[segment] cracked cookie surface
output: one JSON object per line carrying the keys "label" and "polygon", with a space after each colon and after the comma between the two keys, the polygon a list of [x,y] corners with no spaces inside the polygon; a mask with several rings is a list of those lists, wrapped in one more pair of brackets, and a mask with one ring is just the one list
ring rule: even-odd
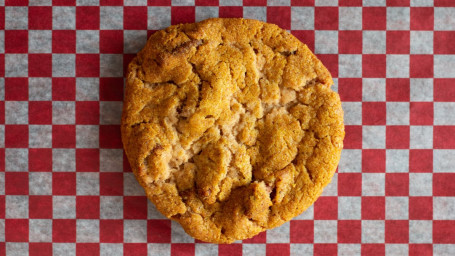
{"label": "cracked cookie surface", "polygon": [[146,45],[129,64],[121,129],[125,151],[136,177],[145,190],[148,197],[163,215],[180,223],[187,233],[200,240],[216,243],[228,243],[252,237],[262,231],[278,226],[300,214],[314,202],[332,178],[339,160],[344,138],[343,113],[338,94],[329,89],[333,82],[329,72],[304,44],[287,32],[274,25],[254,20],[236,19],[210,19],[198,23],[176,25],[157,32],[150,37]]}

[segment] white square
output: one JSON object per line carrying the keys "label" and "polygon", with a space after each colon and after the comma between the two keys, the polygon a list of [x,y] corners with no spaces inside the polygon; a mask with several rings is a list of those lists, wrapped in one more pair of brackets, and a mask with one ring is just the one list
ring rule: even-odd
{"label": "white square", "polygon": [[363,6],[385,6],[386,4],[386,0],[363,0]]}
{"label": "white square", "polygon": [[432,221],[430,220],[410,220],[409,223],[409,242],[412,243],[432,243]]}
{"label": "white square", "polygon": [[148,21],[147,28],[150,30],[156,30],[163,29],[171,25],[171,7],[157,7],[153,6],[155,7],[148,7]]}
{"label": "white square", "polygon": [[434,5],[434,1],[432,0],[411,0],[410,5],[410,6],[415,7],[422,7],[426,6],[429,7]]}
{"label": "white square", "polygon": [[280,226],[272,229],[267,230],[267,235],[266,237],[267,243],[289,243],[290,241],[290,222],[286,222]]}
{"label": "white square", "polygon": [[314,243],[337,243],[337,221],[335,220],[315,220],[314,223]]}
{"label": "white square", "polygon": [[433,126],[410,126],[410,148],[413,149],[432,149],[433,147]]}
{"label": "white square", "polygon": [[434,102],[434,124],[437,125],[455,125],[455,111],[454,113],[455,106],[455,102]]}
{"label": "white square", "polygon": [[32,242],[52,242],[52,220],[50,219],[30,219],[29,222],[29,241]]}
{"label": "white square", "polygon": [[101,196],[100,199],[100,219],[122,219],[123,217],[123,197],[121,196]]}
{"label": "white square", "polygon": [[385,218],[388,220],[405,220],[409,219],[409,215],[408,211],[409,207],[409,198],[407,197],[401,197],[395,196],[393,197],[386,197],[386,207]]}
{"label": "white square", "polygon": [[[250,19],[254,19],[259,20],[265,22],[267,21],[267,7],[257,6],[244,6],[243,9],[243,18]],[[216,8],[216,17],[218,17],[218,8]],[[292,9],[294,7],[291,7],[291,11]]]}
{"label": "white square", "polygon": [[123,55],[119,54],[101,54],[100,57],[100,76],[103,77],[123,77]]}
{"label": "white square", "polygon": [[[290,4],[290,0],[267,0],[267,6],[289,6]],[[318,4],[318,0],[316,0],[315,6],[316,5]],[[325,0],[319,0],[319,2],[323,1]]]}
{"label": "white square", "polygon": [[315,53],[318,54],[337,54],[338,52],[338,31],[320,30],[316,30],[315,33]]}
{"label": "white square", "polygon": [[75,211],[76,213],[75,207],[76,209],[76,197],[74,196],[53,196],[53,207],[52,205],[53,213],[53,218],[56,219],[74,219],[76,216]]}
{"label": "white square", "polygon": [[69,101],[53,101],[52,104],[52,123],[55,124],[75,124],[75,102]]}
{"label": "white square", "polygon": [[433,251],[434,255],[438,256],[455,255],[455,244],[433,244]]}
{"label": "white square", "polygon": [[[244,255],[259,256],[266,255],[266,245],[264,244],[242,244],[242,255]],[[199,254],[196,252],[196,255],[208,255],[206,256],[213,255],[218,255],[218,251],[217,249],[214,253],[210,253],[204,254],[203,253]],[[195,245],[198,246],[198,244]]]}
{"label": "white square", "polygon": [[387,55],[386,58],[386,74],[387,78],[409,78],[409,55]]}
{"label": "white square", "polygon": [[0,148],[4,148],[5,146],[5,135],[4,137],[5,131],[5,125],[0,125]]}
{"label": "white square", "polygon": [[404,173],[409,172],[409,150],[393,149],[387,149],[386,152],[386,172],[389,173]]}
{"label": "white square", "polygon": [[[214,244],[195,244],[195,251],[194,255],[197,256],[202,256],[217,255],[218,253],[218,245]],[[242,245],[243,248],[246,245]]]}
{"label": "white square", "polygon": [[147,201],[147,219],[168,219],[160,213],[156,208],[155,205],[148,200]]}
{"label": "white square", "polygon": [[312,255],[313,255],[313,244],[290,244],[290,255],[293,256]]}
{"label": "white square", "polygon": [[6,172],[10,171],[15,172],[23,172],[28,170],[28,149],[20,148],[5,148],[5,170]]}
{"label": "white square", "polygon": [[52,76],[55,77],[74,77],[75,75],[75,54],[52,54]]}
{"label": "white square", "polygon": [[361,219],[361,197],[347,197],[342,196],[338,197],[338,219],[343,220],[357,220]]}
{"label": "white square", "polygon": [[99,30],[76,30],[76,53],[99,53],[99,47],[100,41]]}
{"label": "white square", "polygon": [[76,242],[82,242],[97,243],[99,242],[100,232],[100,227],[99,220],[79,219],[77,220],[76,221]]}
{"label": "white square", "polygon": [[362,55],[358,54],[340,54],[339,57],[339,76],[340,78],[351,77],[362,77]]}
{"label": "white square", "polygon": [[337,92],[338,94],[338,78],[332,78],[333,82],[333,84],[330,88],[333,92]]}
{"label": "white square", "polygon": [[338,194],[338,175],[339,174],[335,173],[332,178],[330,182],[323,190],[323,192],[321,196],[337,196]]}
{"label": "white square", "polygon": [[26,54],[5,54],[5,61],[4,59],[5,65],[4,67],[5,71],[5,77],[27,77],[28,75],[28,55]]}
{"label": "white square", "polygon": [[385,144],[386,130],[385,126],[370,126],[364,125],[366,126],[362,126],[362,148],[365,149],[383,149],[385,148]]}
{"label": "white square", "polygon": [[76,125],[76,147],[79,148],[98,148],[99,146],[99,126],[97,125]]}
{"label": "white square", "polygon": [[[3,77],[1,77],[0,80],[0,100],[4,101],[5,87],[5,82]],[[30,97],[29,98],[30,100]]]}
{"label": "white square", "polygon": [[[361,30],[362,28],[362,7],[339,7],[339,30]],[[331,2],[336,3],[336,0]]]}
{"label": "white square", "polygon": [[75,256],[76,254],[76,243],[53,243],[52,248],[53,246],[53,255],[60,255],[71,256]]}
{"label": "white square", "polygon": [[124,5],[127,6],[147,6],[147,0],[125,0]]}
{"label": "white square", "polygon": [[409,102],[387,102],[386,105],[386,124],[389,125],[409,125],[410,120],[410,106]]}
{"label": "white square", "polygon": [[6,251],[6,255],[11,256],[9,255],[16,256],[28,256],[29,254],[29,243],[17,242],[7,242],[5,246]]}
{"label": "white square", "polygon": [[105,101],[101,101],[100,104],[100,124],[120,124],[122,113],[122,107],[123,105],[121,101],[108,101],[110,102]]}
{"label": "white square", "polygon": [[312,205],[305,210],[299,215],[294,218],[294,220],[313,220],[314,218],[314,206]]}
{"label": "white square", "polygon": [[435,7],[434,10],[434,30],[444,30],[451,31],[455,30],[455,19],[452,18],[455,17],[455,7]]}
{"label": "white square", "polygon": [[363,78],[362,81],[362,100],[365,101],[371,101],[376,102],[381,101],[385,101],[386,87],[386,82],[384,78]]}
{"label": "white square", "polygon": [[341,256],[346,256],[361,255],[361,245],[359,244],[338,244],[338,255]]}
{"label": "white square", "polygon": [[410,34],[410,53],[413,54],[433,54],[433,32],[431,31],[411,31]]}
{"label": "white square", "polygon": [[32,195],[51,195],[52,193],[52,173],[50,172],[29,172],[29,194]]}
{"label": "white square", "polygon": [[123,180],[124,184],[124,195],[127,196],[145,196],[145,194],[144,189],[140,186],[132,172],[128,172],[123,174],[124,178]]}
{"label": "white square", "polygon": [[359,149],[344,149],[343,151],[342,149],[340,161],[338,167],[338,172],[341,173],[360,173],[362,168],[361,164],[362,158],[362,151]]}
{"label": "white square", "polygon": [[147,41],[147,31],[145,30],[125,30],[123,31],[124,35],[124,53],[134,53],[134,54],[140,51],[145,45]]}
{"label": "white square", "polygon": [[314,7],[296,7],[292,6],[291,9],[291,30],[314,30]]}
{"label": "white square", "polygon": [[53,6],[53,12],[52,10],[53,16],[53,20],[52,22],[54,31],[55,30],[74,30],[75,28],[76,12],[75,7],[67,6]]}
{"label": "white square", "polygon": [[123,244],[119,243],[101,243],[100,246],[100,256],[123,256]]}
{"label": "white square", "polygon": [[408,244],[386,244],[385,247],[386,256],[397,256],[408,255]]}
{"label": "white square", "polygon": [[103,172],[122,172],[123,170],[123,151],[120,149],[100,149],[100,171]]}
{"label": "white square", "polygon": [[[123,7],[119,6],[120,7],[114,6],[100,6],[100,29],[105,30],[103,29],[110,30],[122,30],[123,28]],[[151,19],[151,17],[149,14],[148,18]]]}
{"label": "white square", "polygon": [[362,123],[362,103],[360,102],[342,102],[342,106],[344,113],[344,119],[345,125],[361,125]]}
{"label": "white square", "polygon": [[75,170],[75,149],[57,149],[53,148],[52,151],[53,159],[52,164],[53,162],[53,171],[56,172],[74,172]]}
{"label": "white square", "polygon": [[[77,0],[76,3],[77,6],[94,6],[99,5],[100,0]],[[129,0],[125,0],[127,1]]]}
{"label": "white square", "polygon": [[194,6],[195,4],[195,0],[172,0],[171,4],[174,6]]}
{"label": "white square", "polygon": [[77,77],[76,80],[76,100],[79,101],[98,101],[99,99],[99,78],[87,78]]}
{"label": "white square", "polygon": [[436,220],[454,220],[455,218],[455,197],[433,197],[433,219]]}
{"label": "white square", "polygon": [[363,31],[362,34],[362,52],[365,54],[385,54],[386,52],[386,32],[384,31]]}
{"label": "white square", "polygon": [[[52,6],[52,0],[34,0],[29,2],[29,6]],[[4,0],[0,0],[0,2],[4,2]]]}
{"label": "white square", "polygon": [[52,100],[52,79],[50,78],[29,78],[29,100],[32,101],[48,101]]}
{"label": "white square", "polygon": [[194,243],[194,239],[186,233],[179,223],[172,221],[171,224],[171,242],[174,243]]}
{"label": "white square", "polygon": [[52,53],[52,31],[50,30],[29,30],[28,33],[29,38],[28,39],[28,49],[29,53]]}
{"label": "white square", "polygon": [[5,107],[5,124],[28,124],[28,102],[26,101],[5,101],[4,105]]}
{"label": "white square", "polygon": [[433,79],[411,78],[410,81],[410,100],[413,101],[433,101]]}
{"label": "white square", "polygon": [[[0,33],[0,53],[5,53],[5,37],[4,30],[1,30]],[[29,33],[31,32],[30,30]],[[30,39],[30,34],[29,37]]]}
{"label": "white square", "polygon": [[432,180],[433,175],[430,173],[410,173],[409,176],[409,195],[412,196],[432,196],[433,192],[433,186],[432,188],[433,178]]}
{"label": "white square", "polygon": [[449,150],[441,149],[443,150],[435,149],[433,151],[433,172],[438,173],[444,173],[448,172],[455,173],[455,150]]}
{"label": "white square", "polygon": [[451,78],[455,77],[455,69],[453,68],[455,65],[455,55],[434,55],[434,77],[437,78]]}
{"label": "white square", "polygon": [[[195,9],[195,18],[196,22],[197,22],[210,18],[217,18],[219,15],[219,8],[214,6],[196,6]],[[245,10],[246,7],[245,6],[243,11],[244,13],[243,18],[249,18],[244,14],[248,11]]]}
{"label": "white square", "polygon": [[28,196],[18,196],[6,195],[5,198],[5,218],[8,219],[27,219],[29,216],[29,205]]}
{"label": "white square", "polygon": [[150,256],[158,255],[161,256],[170,256],[171,254],[171,244],[165,244],[153,243],[149,243],[147,244],[148,254]]}
{"label": "white square", "polygon": [[219,2],[220,6],[242,6],[242,0],[224,0]]}
{"label": "white square", "polygon": [[4,231],[2,232],[0,232],[0,242],[5,242],[5,231],[4,233],[5,227],[5,219],[0,219],[0,230]]}
{"label": "white square", "polygon": [[6,173],[2,172],[0,174],[0,195],[5,195],[5,174]]}
{"label": "white square", "polygon": [[387,7],[387,30],[409,30],[410,28],[410,8],[408,7]]}
{"label": "white square", "polygon": [[124,242],[127,243],[146,243],[147,241],[147,221],[145,220],[124,220]]}
{"label": "white square", "polygon": [[384,196],[385,194],[385,174],[383,173],[362,173],[362,196]]}
{"label": "white square", "polygon": [[385,231],[385,222],[381,220],[362,220],[361,229],[362,227],[361,237],[362,243],[384,243]]}
{"label": "white square", "polygon": [[8,30],[27,30],[28,28],[28,8],[26,7],[10,6],[6,6],[4,10],[4,15],[5,29]]}
{"label": "white square", "polygon": [[99,189],[100,185],[99,178],[99,173],[97,172],[77,172],[76,175],[76,194],[79,195],[99,195]]}

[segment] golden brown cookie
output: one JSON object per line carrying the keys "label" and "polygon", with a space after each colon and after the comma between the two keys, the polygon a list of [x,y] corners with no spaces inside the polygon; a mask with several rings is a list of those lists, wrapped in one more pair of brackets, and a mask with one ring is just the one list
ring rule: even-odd
{"label": "golden brown cookie", "polygon": [[129,65],[122,121],[122,138],[128,159],[137,178],[149,198],[163,215],[180,223],[188,234],[200,240],[216,243],[231,243],[236,240],[249,238],[264,230],[276,227],[300,214],[315,201],[332,178],[339,160],[344,138],[343,113],[338,93],[331,91],[332,80],[329,72],[303,43],[278,26],[254,20],[238,19],[210,19],[198,23],[178,25],[156,32]]}

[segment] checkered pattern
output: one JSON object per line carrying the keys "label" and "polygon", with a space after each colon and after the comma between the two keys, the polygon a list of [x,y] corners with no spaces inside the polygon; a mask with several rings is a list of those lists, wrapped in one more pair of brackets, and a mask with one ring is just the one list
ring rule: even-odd
{"label": "checkered pattern", "polygon": [[[0,0],[0,255],[320,255],[455,255],[455,1],[448,0],[169,0]],[[250,239],[230,245],[216,245],[201,243],[186,235],[181,227],[160,215],[148,201],[132,174],[122,150],[119,127],[122,103],[125,67],[154,31],[177,23],[199,21],[210,17],[243,17],[268,21],[288,30],[308,45],[331,71],[335,81],[334,89],[340,93],[345,113],[346,133],[345,146],[337,173],[318,201],[304,213],[288,223]]]}

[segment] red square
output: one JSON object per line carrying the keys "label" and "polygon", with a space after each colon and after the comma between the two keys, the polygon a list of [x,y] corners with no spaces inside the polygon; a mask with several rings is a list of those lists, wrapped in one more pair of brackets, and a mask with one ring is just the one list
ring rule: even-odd
{"label": "red square", "polygon": [[411,102],[410,105],[410,124],[413,125],[433,125],[433,102]]}
{"label": "red square", "polygon": [[113,173],[105,172],[107,173],[102,172],[101,174],[100,172],[100,195],[116,196],[120,196],[123,195],[123,173]]}
{"label": "red square", "polygon": [[377,149],[364,149],[366,150],[362,150],[362,171],[365,172],[385,172],[386,154],[385,150]]}
{"label": "red square", "polygon": [[318,54],[317,57],[323,64],[329,71],[330,69],[331,74],[333,78],[337,78],[338,76],[338,54]]}
{"label": "red square", "polygon": [[361,149],[362,147],[362,126],[352,125],[346,125],[345,127],[345,131],[344,148],[349,149]]}
{"label": "red square", "polygon": [[77,102],[76,103],[76,124],[99,124],[100,117],[99,108],[99,101],[79,101]]}
{"label": "red square", "polygon": [[121,30],[101,30],[100,33],[100,53],[108,53],[112,54],[119,53],[123,53],[123,31]]}
{"label": "red square", "polygon": [[384,7],[364,7],[363,10],[362,17],[362,21],[363,29],[366,30],[386,30],[386,8]]}
{"label": "red square", "polygon": [[433,218],[433,198],[431,197],[409,197],[409,219],[412,220],[432,220]]}
{"label": "red square", "polygon": [[28,31],[24,30],[5,30],[4,33],[4,49],[5,53],[27,53],[28,51]]}
{"label": "red square", "polygon": [[433,176],[433,195],[436,196],[455,196],[455,173],[434,173]]}
{"label": "red square", "polygon": [[360,78],[339,78],[338,81],[338,92],[340,95],[341,101],[345,102],[346,101],[362,101],[362,79]]}
{"label": "red square", "polygon": [[[266,256],[287,255],[290,255],[290,244],[266,244]],[[242,255],[241,247],[239,247],[240,251],[240,253],[238,254],[231,254],[234,255]],[[221,255],[232,255],[226,253]],[[240,244],[237,245],[241,246]]]}
{"label": "red square", "polygon": [[5,222],[5,242],[28,242],[29,238],[29,224],[28,219],[6,219]]}
{"label": "red square", "polygon": [[5,147],[10,148],[27,148],[28,146],[28,140],[29,132],[28,125],[5,125]]}
{"label": "red square", "polygon": [[410,77],[413,78],[433,78],[433,55],[410,55]]}
{"label": "red square", "polygon": [[361,247],[361,254],[364,255],[385,255],[385,245],[383,244],[362,244]]}
{"label": "red square", "polygon": [[313,30],[292,30],[291,33],[299,40],[305,44],[306,44],[309,49],[314,52],[314,49],[315,35]]}
{"label": "red square", "polygon": [[2,6],[0,8],[0,29],[4,30],[5,26],[5,8],[6,7]]}
{"label": "red square", "polygon": [[30,6],[28,9],[28,28],[32,30],[45,29],[51,30],[52,28],[52,7],[48,6]]}
{"label": "red square", "polygon": [[103,148],[122,148],[120,129],[119,125],[100,125],[100,135],[99,139],[100,147]]}
{"label": "red square", "polygon": [[337,228],[338,230],[337,234],[338,236],[338,243],[361,243],[361,221],[359,220],[340,220],[339,219]]}
{"label": "red square", "polygon": [[315,17],[314,26],[316,30],[338,30],[338,7],[315,7]]}
{"label": "red square", "polygon": [[435,243],[454,244],[455,242],[455,220],[436,220],[434,221],[433,222],[433,243]]}
{"label": "red square", "polygon": [[336,256],[338,255],[337,248],[337,244],[314,244],[314,255],[329,256]]}
{"label": "red square", "polygon": [[76,57],[76,76],[81,77],[98,77],[100,72],[100,64],[99,55],[97,54],[77,54]]}
{"label": "red square", "polygon": [[100,247],[99,243],[77,243],[76,246],[76,255],[93,256],[99,256],[100,254]]}
{"label": "red square", "polygon": [[242,244],[222,244],[218,245],[218,256],[234,256],[238,255],[241,256],[242,254]]}
{"label": "red square", "polygon": [[148,0],[148,3],[146,3],[150,6],[170,6],[171,4],[171,0]]}
{"label": "red square", "polygon": [[406,102],[410,100],[410,81],[409,79],[399,78],[390,78],[386,79],[386,100],[389,101],[404,101]]}
{"label": "red square", "polygon": [[52,248],[52,243],[46,243],[41,242],[37,243],[29,243],[29,256],[51,256],[53,255]]}
{"label": "red square", "polygon": [[128,66],[133,59],[134,58],[136,57],[136,54],[123,54],[123,75],[126,76],[128,68]]}
{"label": "red square", "polygon": [[434,79],[434,101],[447,102],[454,102],[455,100],[455,86],[453,86],[455,83],[455,79]]}
{"label": "red square", "polygon": [[100,197],[98,196],[77,196],[76,199],[76,218],[79,219],[99,219],[100,215]]}
{"label": "red square", "polygon": [[124,251],[124,256],[142,256],[140,255],[146,256],[147,254],[147,244],[143,243],[139,244],[139,243],[134,244],[130,243],[125,243],[123,247]]}
{"label": "red square", "polygon": [[76,144],[76,142],[75,125],[53,125],[52,130],[52,147],[55,148],[74,148]]}
{"label": "red square", "polygon": [[100,11],[99,6],[77,6],[76,9],[76,29],[81,30],[95,30],[99,29],[100,19],[100,15],[99,17]]}
{"label": "red square", "polygon": [[75,100],[76,90],[76,82],[75,78],[52,78],[52,99],[56,101],[73,101]]}
{"label": "red square", "polygon": [[321,220],[333,220],[337,219],[338,215],[338,202],[337,197],[327,196],[322,196],[324,197],[319,197],[317,201],[314,204],[314,219]]}
{"label": "red square", "polygon": [[148,233],[148,237],[147,239],[149,243],[170,243],[171,241],[171,221],[169,220],[148,220],[147,225],[149,226],[147,227]]}
{"label": "red square", "polygon": [[172,244],[171,245],[171,255],[186,256],[195,255],[195,244],[181,243],[174,243]]}
{"label": "red square", "polygon": [[291,5],[294,6],[314,6],[315,2],[314,0],[291,0]]}
{"label": "red square", "polygon": [[126,155],[124,151],[123,152],[123,172],[132,172],[132,170]]}
{"label": "red square", "polygon": [[453,136],[455,133],[455,126],[434,126],[433,129],[433,140],[434,148],[437,149],[454,149],[455,147],[455,136]]}
{"label": "red square", "polygon": [[123,99],[123,78],[100,78],[100,86],[99,91],[100,89],[99,96],[101,101],[122,101]]}
{"label": "red square", "polygon": [[386,34],[386,53],[389,54],[409,54],[410,50],[410,32],[408,31],[387,31]]}
{"label": "red square", "polygon": [[342,6],[362,6],[362,0],[339,0],[339,5]]}
{"label": "red square", "polygon": [[100,242],[105,243],[119,243],[123,242],[123,220],[100,220]]}
{"label": "red square", "polygon": [[29,124],[52,124],[52,102],[50,101],[30,101],[29,104],[29,115],[28,113],[29,120]]}
{"label": "red square", "polygon": [[388,196],[408,196],[409,194],[409,174],[407,173],[387,173],[385,179],[386,177],[385,190],[385,195]]}
{"label": "red square", "polygon": [[28,78],[4,78],[5,80],[5,100],[8,101],[27,101],[28,99]]}
{"label": "red square", "polygon": [[455,3],[451,0],[434,0],[434,5],[438,7],[455,7]]}
{"label": "red square", "polygon": [[387,6],[408,6],[409,8],[410,4],[410,0],[387,0],[386,3]]}
{"label": "red square", "polygon": [[127,219],[147,219],[147,197],[143,196],[125,196],[124,199],[124,218]]}
{"label": "red square", "polygon": [[386,55],[384,54],[366,54],[362,55],[362,73],[364,78],[379,78],[386,77]]}
{"label": "red square", "polygon": [[145,30],[147,29],[147,7],[143,6],[138,7],[138,6],[133,7],[127,6],[129,7],[124,7],[124,29]]}
{"label": "red square", "polygon": [[411,7],[410,10],[410,29],[413,30],[433,30],[434,26],[434,8],[432,7]]}
{"label": "red square", "polygon": [[[123,4],[123,0],[100,0],[100,5],[103,6],[122,6]],[[153,0],[153,2],[158,1],[160,0]]]}
{"label": "red square", "polygon": [[360,173],[338,173],[338,195],[341,196],[361,196],[362,190],[362,174]]}
{"label": "red square", "polygon": [[76,193],[76,173],[72,172],[53,172],[52,175],[52,185],[53,195],[75,195]]}
{"label": "red square", "polygon": [[389,149],[409,149],[410,141],[410,127],[408,126],[387,126],[386,129],[386,147]]}
{"label": "red square", "polygon": [[222,6],[220,7],[219,8],[219,17],[222,18],[243,18],[243,7],[239,6]]}
{"label": "red square", "polygon": [[52,0],[52,4],[55,6],[75,6],[76,4],[74,0]]}
{"label": "red square", "polygon": [[5,175],[5,194],[8,195],[28,195],[29,191],[29,182],[28,173],[26,172],[6,172]]}
{"label": "red square", "polygon": [[433,151],[430,149],[411,149],[409,155],[409,171],[412,172],[432,172],[433,168]]}
{"label": "red square", "polygon": [[274,6],[272,7],[267,7],[267,22],[275,24],[279,26],[280,28],[285,29],[290,29],[291,27],[291,8],[287,6]]}
{"label": "red square", "polygon": [[455,31],[434,31],[434,53],[437,54],[455,54],[455,44],[453,43],[455,40]]}
{"label": "red square", "polygon": [[7,1],[3,1],[5,2],[5,6],[27,6],[28,4],[28,0],[5,0]]}
{"label": "red square", "polygon": [[75,53],[76,47],[76,34],[75,30],[53,30],[52,33],[52,52],[55,53]]}
{"label": "red square", "polygon": [[[196,6],[218,6],[219,4],[219,0],[196,0],[195,3]],[[243,5],[245,5],[245,1],[244,0]]]}
{"label": "red square", "polygon": [[362,31],[339,31],[338,48],[339,53],[344,54],[361,54],[362,52]]}
{"label": "red square", "polygon": [[76,220],[74,219],[53,219],[52,228],[52,232],[53,242],[76,242]]}
{"label": "red square", "polygon": [[171,9],[171,24],[174,25],[182,23],[193,23],[195,20],[195,7],[193,6],[172,6]]}
{"label": "red square", "polygon": [[76,171],[79,172],[99,172],[99,165],[100,167],[99,158],[99,149],[95,148],[96,149],[87,149],[83,148],[85,149],[76,149]]}
{"label": "red square", "polygon": [[32,219],[51,219],[53,215],[53,209],[52,196],[29,196],[29,217]]}
{"label": "red square", "polygon": [[243,240],[242,242],[245,243],[266,243],[266,237],[267,233],[265,231],[263,232],[262,232],[251,238]]}
{"label": "red square", "polygon": [[30,148],[29,151],[29,157],[28,161],[29,167],[29,171],[34,172],[48,172],[52,171],[52,149],[48,148],[42,148],[38,149],[34,148]]}
{"label": "red square", "polygon": [[361,218],[364,220],[384,220],[385,218],[385,197],[377,197],[369,196],[367,197],[362,197],[361,200]]}
{"label": "red square", "polygon": [[386,123],[386,106],[385,102],[363,102],[362,105],[362,121],[363,125],[385,125]]}
{"label": "red square", "polygon": [[290,223],[290,242],[293,243],[313,243],[314,241],[314,221],[312,220],[292,220]]}
{"label": "red square", "polygon": [[409,256],[433,256],[433,245],[431,244],[409,244]]}

